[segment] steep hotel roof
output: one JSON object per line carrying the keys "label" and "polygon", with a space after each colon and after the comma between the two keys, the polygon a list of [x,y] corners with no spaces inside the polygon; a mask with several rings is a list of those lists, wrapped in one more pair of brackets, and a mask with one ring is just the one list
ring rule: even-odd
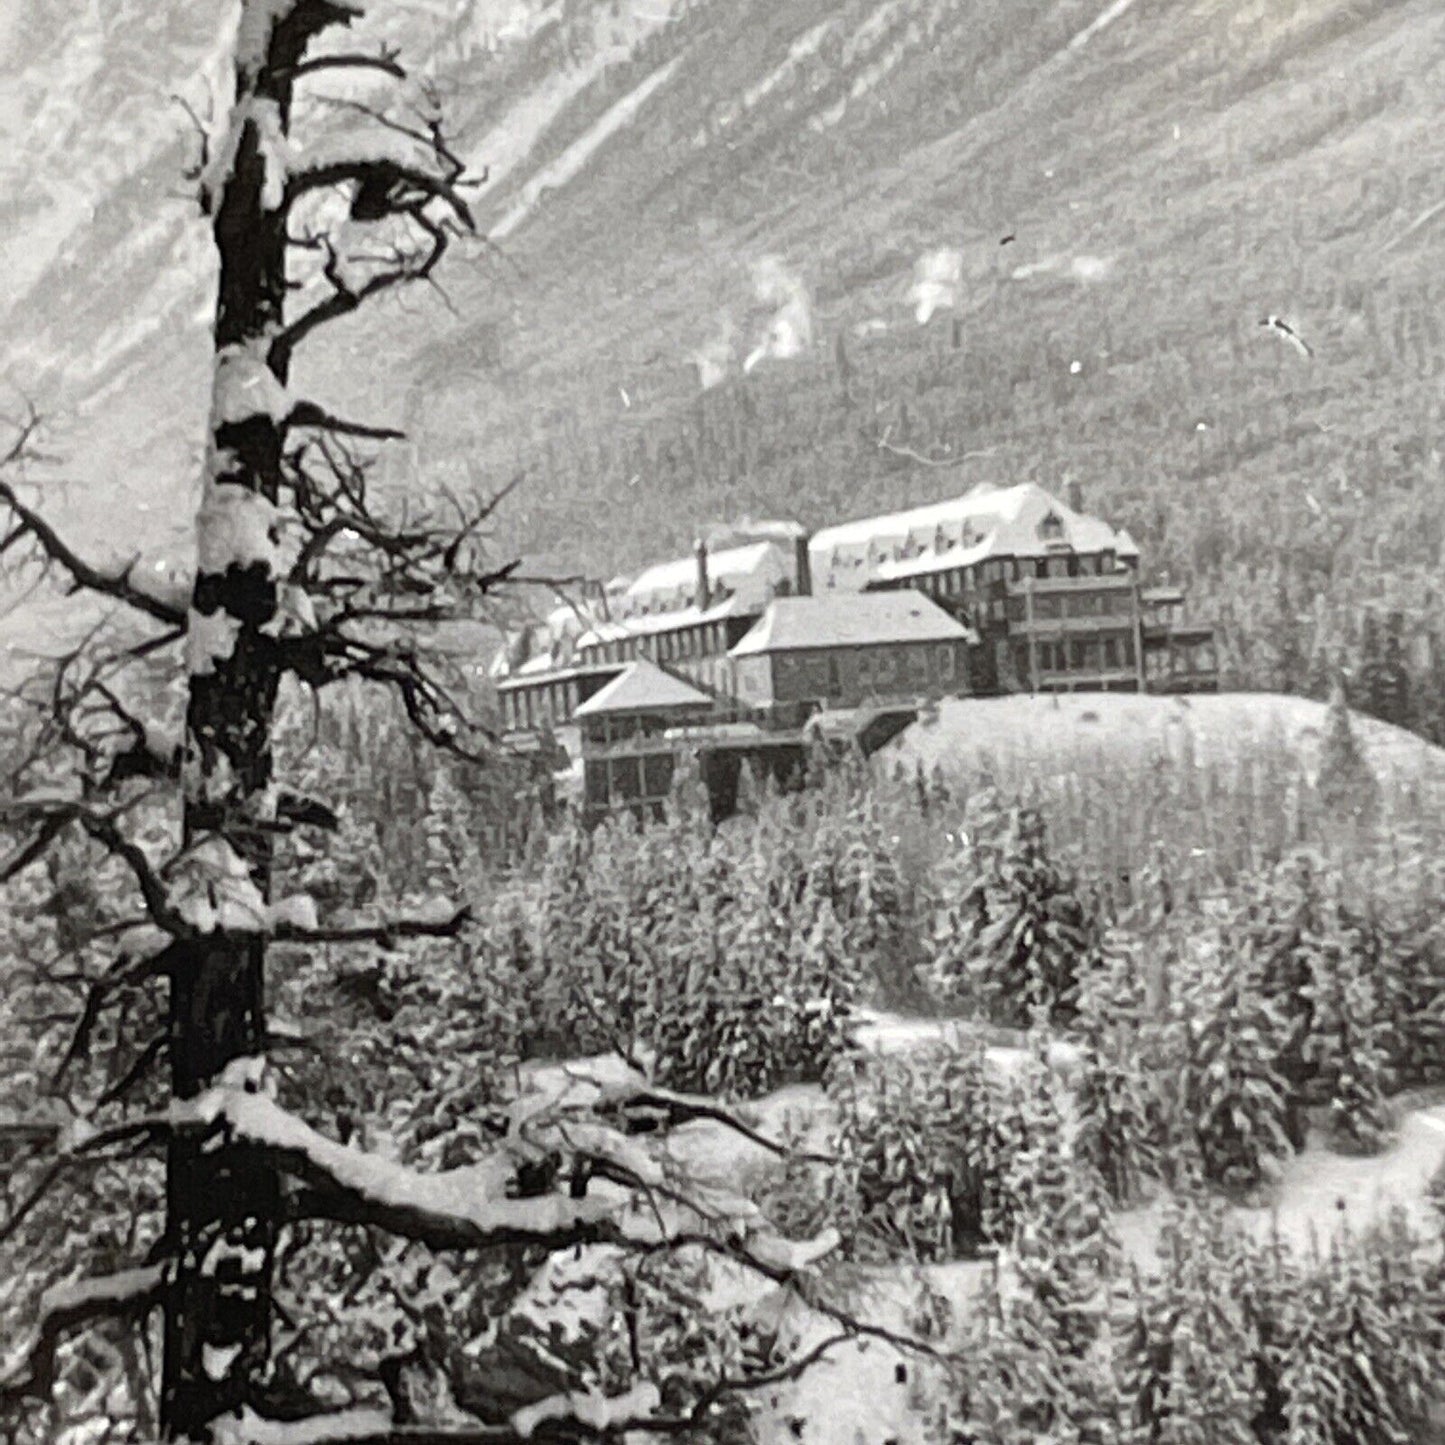
{"label": "steep hotel roof", "polygon": [[[696,604],[697,561],[694,555],[654,564],[641,572],[614,601],[614,616],[629,618],[642,610],[669,611]],[[724,587],[733,592],[767,589],[781,577],[788,576],[792,565],[790,553],[774,541],[762,540],[709,553],[706,562],[710,588]]]}
{"label": "steep hotel roof", "polygon": [[637,660],[627,665],[622,672],[576,709],[575,716],[581,718],[615,714],[666,711],[683,708],[713,706],[714,699],[680,678],[645,660]]}
{"label": "steep hotel roof", "polygon": [[1073,510],[1032,482],[1003,488],[981,484],[961,496],[943,502],[823,528],[812,537],[810,552],[815,590],[860,590],[871,581],[903,578],[968,565],[990,557],[1041,556],[1056,550],[1126,552],[1133,543],[1102,519]]}
{"label": "steep hotel roof", "polygon": [[818,648],[976,640],[975,635],[921,593],[901,591],[774,599],[754,626],[729,652],[733,657]]}

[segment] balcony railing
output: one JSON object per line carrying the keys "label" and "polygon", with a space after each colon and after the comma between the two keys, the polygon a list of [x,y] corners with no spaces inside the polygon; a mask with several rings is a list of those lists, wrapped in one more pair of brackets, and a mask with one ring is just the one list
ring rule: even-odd
{"label": "balcony railing", "polygon": [[1072,575],[1070,576],[1028,577],[1009,579],[993,585],[1003,587],[1008,595],[1021,595],[1028,592],[1036,594],[1106,590],[1133,591],[1138,581],[1132,574],[1122,573]]}
{"label": "balcony railing", "polygon": [[1041,617],[1036,615],[1032,620],[1025,618],[1014,620],[1010,623],[1011,631],[1019,635],[1045,639],[1055,635],[1067,635],[1132,632],[1133,620],[1131,614],[1099,614],[1063,617]]}

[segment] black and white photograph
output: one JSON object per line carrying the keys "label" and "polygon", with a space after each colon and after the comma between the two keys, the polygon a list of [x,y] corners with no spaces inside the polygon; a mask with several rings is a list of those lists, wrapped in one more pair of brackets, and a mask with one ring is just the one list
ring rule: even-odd
{"label": "black and white photograph", "polygon": [[0,1445],[1445,1445],[1445,6],[1438,0],[0,0]]}

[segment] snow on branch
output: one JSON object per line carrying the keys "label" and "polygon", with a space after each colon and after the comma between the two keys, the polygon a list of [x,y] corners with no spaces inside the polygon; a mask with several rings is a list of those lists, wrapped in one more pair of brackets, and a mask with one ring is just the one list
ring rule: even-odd
{"label": "snow on branch", "polygon": [[243,79],[253,78],[270,64],[284,70],[283,56],[289,54],[298,58],[311,39],[334,26],[345,27],[363,14],[362,7],[347,0],[243,0],[235,47],[236,66]]}
{"label": "snow on branch", "polygon": [[363,923],[320,926],[314,920],[314,903],[308,913],[306,907],[310,900],[298,895],[278,902],[270,908],[270,934],[276,941],[301,944],[373,942],[387,949],[403,938],[450,938],[458,936],[472,920],[472,909],[466,906],[458,907],[444,900],[436,900],[438,907],[419,914]]}
{"label": "snow on branch", "polygon": [[778,1157],[790,1157],[812,1163],[834,1163],[838,1160],[832,1155],[797,1151],[758,1132],[740,1113],[707,1096],[683,1093],[656,1086],[639,1077],[603,1085],[593,1106],[600,1115],[618,1117],[630,1132],[646,1132],[660,1127],[671,1128],[687,1122],[708,1121],[717,1123]]}
{"label": "snow on branch", "polygon": [[607,1397],[595,1392],[574,1392],[555,1395],[517,1412],[508,1423],[438,1426],[394,1424],[382,1410],[359,1408],[336,1411],[295,1420],[268,1420],[246,1407],[238,1415],[217,1420],[211,1427],[212,1445],[517,1445],[536,1440],[575,1442],[580,1439],[624,1439],[633,1432],[676,1433],[697,1425],[688,1417],[667,1419],[658,1415],[660,1392],[647,1381],[617,1396]]}
{"label": "snow on branch", "polygon": [[387,1413],[372,1409],[354,1409],[327,1413],[297,1420],[277,1421],[265,1419],[246,1406],[238,1416],[222,1417],[211,1426],[211,1445],[339,1445],[343,1442],[356,1442],[389,1438],[393,1429]]}
{"label": "snow on branch", "polygon": [[262,1094],[221,1088],[172,1107],[172,1127],[224,1127],[233,1139],[267,1151],[279,1167],[309,1186],[320,1216],[374,1225],[439,1248],[464,1248],[513,1243],[576,1244],[607,1237],[609,1223],[628,1202],[614,1193],[575,1198],[554,1189],[528,1198],[519,1193],[520,1161],[505,1151],[474,1165],[434,1174],[423,1173],[328,1139]]}
{"label": "snow on branch", "polygon": [[518,1411],[512,1417],[512,1424],[521,1440],[531,1440],[542,1425],[563,1423],[581,1426],[596,1434],[615,1433],[623,1429],[636,1429],[639,1423],[655,1415],[661,1404],[660,1392],[654,1384],[645,1380],[621,1395],[608,1397],[598,1392],[569,1392],[553,1395]]}
{"label": "snow on branch", "polygon": [[355,185],[350,207],[352,220],[377,221],[391,215],[407,214],[414,205],[437,199],[469,230],[475,227],[471,210],[456,188],[465,170],[462,162],[449,150],[436,124],[426,136],[393,124],[367,107],[356,107],[380,123],[377,132],[363,139],[348,132],[310,148],[303,159],[294,164],[285,189],[288,204],[316,190],[347,184]]}
{"label": "snow on branch", "polygon": [[160,1300],[168,1278],[164,1265],[156,1264],[51,1287],[43,1293],[39,1305],[37,1324],[0,1364],[0,1399],[48,1398],[54,1378],[56,1353],[67,1335],[98,1318],[108,1317],[134,1321],[143,1318]]}
{"label": "snow on branch", "polygon": [[[645,1251],[702,1244],[778,1282],[788,1281],[838,1246],[831,1232],[812,1242],[795,1243],[778,1238],[749,1201],[706,1197],[664,1185],[661,1165],[629,1138],[599,1123],[536,1115],[495,1153],[474,1164],[435,1173],[422,1172],[329,1139],[281,1107],[265,1093],[236,1087],[233,1079],[188,1101],[173,1103],[164,1123],[170,1130],[224,1131],[231,1140],[267,1152],[275,1166],[305,1187],[293,1199],[292,1216],[374,1226],[438,1249],[487,1248],[505,1244],[536,1244],[555,1249],[583,1243],[606,1242],[641,1247]],[[726,1241],[706,1234],[719,1226],[729,1234]]]}

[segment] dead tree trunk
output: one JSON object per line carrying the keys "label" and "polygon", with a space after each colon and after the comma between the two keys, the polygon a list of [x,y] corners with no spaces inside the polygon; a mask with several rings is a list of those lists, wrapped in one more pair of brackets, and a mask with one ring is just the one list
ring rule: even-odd
{"label": "dead tree trunk", "polygon": [[[289,129],[293,71],[313,33],[346,15],[330,4],[285,5],[249,0],[242,7],[232,119],[201,183],[219,258],[213,393],[203,498],[197,521],[198,563],[189,619],[184,814],[184,846],[221,855],[221,868],[242,869],[261,900],[269,894],[274,810],[271,727],[283,664],[274,630],[280,577],[277,518],[286,417],[284,359],[277,368],[269,354],[285,323],[287,210],[278,141]],[[245,1146],[178,1136],[170,1143],[167,1162],[167,1226],[178,1262],[166,1309],[161,1411],[168,1437],[196,1438],[214,1418],[248,1402],[268,1357],[271,1269],[279,1218],[279,1183],[274,1167]],[[178,945],[171,975],[169,1042],[173,1095],[193,1099],[239,1060],[262,1058],[265,1048],[265,942],[255,920],[220,917],[213,929]],[[248,889],[212,900],[218,911],[245,906]]]}

